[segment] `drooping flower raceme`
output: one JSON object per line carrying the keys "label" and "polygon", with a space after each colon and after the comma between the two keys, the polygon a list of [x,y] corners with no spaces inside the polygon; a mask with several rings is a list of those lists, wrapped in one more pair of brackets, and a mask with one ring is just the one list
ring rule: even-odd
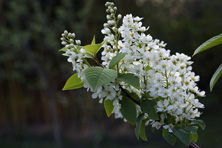
{"label": "drooping flower raceme", "polygon": [[[107,21],[101,31],[105,35],[104,40],[99,49],[96,45],[94,39],[91,45],[84,46],[80,46],[81,42],[82,41],[76,40],[74,42],[75,34],[73,33],[64,32],[61,39],[64,46],[63,51],[66,51],[63,55],[68,56],[68,62],[72,62],[73,69],[84,84],[84,87],[92,92],[92,98],[99,98],[99,102],[109,106],[105,109],[109,114],[113,113],[116,118],[123,118],[131,123],[134,123],[132,115],[128,116],[126,112],[130,106],[127,106],[127,102],[125,98],[134,103],[133,109],[128,110],[135,110],[135,120],[143,120],[145,125],[150,125],[154,128],[159,129],[162,127],[166,134],[172,133],[178,128],[190,127],[192,124],[194,125],[201,113],[199,109],[205,106],[196,98],[205,96],[205,91],[200,91],[196,83],[199,79],[192,70],[190,57],[184,54],[177,53],[174,55],[170,55],[170,50],[165,49],[166,43],[157,39],[153,39],[151,35],[145,33],[149,28],[142,25],[142,18],[138,17],[133,17],[132,14],[128,14],[122,18],[122,16],[116,14],[117,9],[113,3],[107,2]],[[116,78],[105,84],[102,84],[97,87],[92,87],[92,83],[87,70],[93,67],[87,60],[87,58],[94,59],[101,68],[108,70],[115,70],[117,74]],[[104,50],[101,53],[101,58],[102,62],[100,63],[96,57],[96,53],[101,47],[102,46]],[[95,52],[91,52],[92,48],[98,48]],[[191,133],[194,131],[184,130]],[[99,80],[95,82],[97,84]],[[142,114],[144,116],[140,118]],[[191,139],[191,141],[196,139]]]}

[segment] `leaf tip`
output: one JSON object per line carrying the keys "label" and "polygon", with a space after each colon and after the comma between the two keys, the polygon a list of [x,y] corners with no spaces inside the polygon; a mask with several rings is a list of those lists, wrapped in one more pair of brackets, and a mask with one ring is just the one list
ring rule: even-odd
{"label": "leaf tip", "polygon": [[192,56],[193,57],[198,54],[198,52],[199,46],[194,52]]}
{"label": "leaf tip", "polygon": [[214,91],[213,90],[213,87],[215,87],[210,85],[210,92]]}
{"label": "leaf tip", "polygon": [[64,86],[62,89],[62,91],[69,90]]}
{"label": "leaf tip", "polygon": [[96,43],[95,36],[94,34],[93,39],[91,43],[91,45],[97,44]]}

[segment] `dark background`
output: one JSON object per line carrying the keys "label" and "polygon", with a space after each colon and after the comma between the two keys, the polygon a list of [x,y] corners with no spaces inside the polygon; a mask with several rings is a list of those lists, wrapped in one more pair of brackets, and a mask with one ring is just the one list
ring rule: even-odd
{"label": "dark background", "polygon": [[[119,148],[172,148],[161,137],[161,132],[152,133],[147,127],[148,142],[137,141],[133,131],[133,127],[119,119],[117,120],[113,117],[107,118],[103,106],[96,100],[91,99],[91,94],[84,89],[68,91],[61,91],[67,79],[73,74],[71,64],[67,62],[66,57],[62,56],[58,50],[63,47],[60,44],[61,33],[65,30],[76,33],[77,39],[81,40],[83,45],[90,43],[95,33],[98,42],[101,42],[103,38],[100,31],[106,21],[105,2],[107,1],[99,0],[0,0],[0,148],[7,148]],[[216,0],[114,0],[119,12],[123,15],[131,13],[135,16],[139,16],[144,17],[143,24],[151,27],[147,33],[167,43],[167,49],[171,49],[171,53],[182,52],[190,56],[199,45],[208,39],[221,33],[222,23],[222,0]],[[201,89],[206,91],[207,96],[199,99],[205,104],[205,108],[201,117],[206,123],[207,127],[204,131],[199,130],[199,139],[197,143],[203,148],[222,148],[222,97],[221,93],[222,87],[222,81],[220,78],[212,93],[209,90],[209,82],[211,77],[216,69],[220,64],[222,60],[222,47],[221,45],[202,53],[191,59],[194,61],[193,70],[196,74],[201,76],[201,81],[197,84]],[[186,148],[179,141],[174,148]]]}

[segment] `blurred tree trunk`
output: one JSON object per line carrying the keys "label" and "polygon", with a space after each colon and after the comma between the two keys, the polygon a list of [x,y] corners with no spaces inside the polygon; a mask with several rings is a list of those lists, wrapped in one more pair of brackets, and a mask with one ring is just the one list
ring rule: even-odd
{"label": "blurred tree trunk", "polygon": [[41,80],[43,84],[43,88],[47,95],[49,100],[49,104],[50,110],[52,121],[53,134],[56,146],[56,148],[62,148],[62,144],[61,137],[60,129],[57,117],[57,112],[56,107],[55,98],[49,78],[44,71],[35,60],[35,58],[30,55],[32,55],[30,51],[31,51],[31,43],[32,42],[28,41],[26,46],[26,50],[27,56],[31,57],[29,58],[30,62],[37,74],[40,79],[40,82]]}

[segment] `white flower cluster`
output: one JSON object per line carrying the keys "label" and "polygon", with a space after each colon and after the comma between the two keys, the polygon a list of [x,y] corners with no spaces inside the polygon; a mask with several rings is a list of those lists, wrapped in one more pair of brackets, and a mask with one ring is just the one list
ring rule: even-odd
{"label": "white flower cluster", "polygon": [[[157,39],[153,39],[151,35],[147,35],[143,33],[149,29],[143,26],[142,27],[141,17],[133,17],[130,13],[129,15],[124,16],[122,24],[118,29],[118,35],[115,34],[115,30],[112,27],[113,23],[109,25],[105,24],[102,32],[105,36],[104,40],[108,40],[107,44],[104,47],[102,54],[103,65],[108,67],[110,60],[119,52],[126,53],[126,56],[119,62],[119,73],[132,73],[136,75],[140,78],[141,89],[137,89],[123,82],[120,83],[130,92],[135,92],[140,97],[145,94],[149,94],[149,99],[151,100],[156,99],[157,102],[156,111],[161,114],[161,121],[155,121],[151,122],[152,126],[158,129],[163,125],[164,128],[168,128],[171,133],[172,124],[165,125],[165,119],[168,117],[167,114],[175,119],[171,123],[176,123],[185,120],[192,120],[200,116],[199,108],[204,108],[204,105],[200,103],[196,97],[202,97],[206,94],[203,90],[201,93],[195,83],[199,80],[199,76],[195,76],[194,72],[192,72],[191,61],[189,61],[191,58],[184,54],[177,53],[174,55],[170,55],[170,51],[165,49],[166,44],[162,41],[161,42]],[[107,21],[116,21],[115,19]],[[106,32],[105,30],[110,30]]]}
{"label": "white flower cluster", "polygon": [[[162,126],[172,132],[172,129],[177,122],[190,121],[200,116],[199,108],[204,108],[204,105],[200,103],[196,97],[203,97],[206,93],[198,89],[196,82],[199,81],[199,76],[195,76],[194,72],[192,72],[190,57],[184,54],[177,53],[174,55],[170,55],[170,51],[165,49],[166,44],[164,42],[157,39],[153,39],[151,35],[146,35],[144,32],[150,29],[142,26],[141,17],[133,17],[131,13],[123,17],[122,24],[119,28],[118,24],[123,16],[115,14],[117,9],[112,2],[106,2],[107,10],[107,23],[104,24],[104,28],[101,32],[105,35],[104,39],[105,43],[101,58],[103,66],[108,68],[111,60],[120,52],[126,54],[124,58],[119,63],[115,68],[120,73],[131,73],[139,77],[141,89],[136,88],[124,82],[120,82],[116,81],[100,87],[95,90],[91,89],[82,73],[88,67],[84,60],[87,52],[80,46],[80,41],[76,41],[77,46],[74,43],[74,39],[75,35],[65,31],[62,36],[62,43],[68,49],[64,55],[69,56],[68,61],[73,64],[73,69],[79,73],[79,77],[85,82],[84,87],[90,89],[93,93],[91,98],[99,98],[101,103],[105,100],[113,100],[114,109],[113,113],[117,119],[123,117],[120,111],[121,106],[119,102],[122,99],[120,86],[130,92],[134,92],[141,98],[148,96],[150,96],[145,99],[154,100],[158,103],[155,107],[156,112],[160,115],[160,121],[148,120],[147,124],[149,124],[158,129]],[[138,115],[141,111],[140,106],[138,104],[137,109]]]}
{"label": "white flower cluster", "polygon": [[75,33],[67,33],[69,32],[65,30],[63,34],[62,33],[61,42],[62,40],[61,44],[65,46],[66,51],[63,55],[68,57],[67,61],[72,63],[73,67],[73,71],[75,71],[77,72],[79,77],[83,75],[84,70],[88,68],[88,65],[84,62],[84,58],[87,56],[86,53],[85,49],[80,46],[81,45],[81,41],[79,40],[75,40],[75,44],[74,41],[75,37]]}
{"label": "white flower cluster", "polygon": [[69,33],[69,32],[65,30],[61,38],[61,44],[65,46],[66,51],[63,55],[68,57],[67,61],[71,63],[72,63],[73,68],[73,72],[74,71],[78,73],[78,78],[79,76],[83,82],[84,80],[84,87],[91,91],[92,93],[93,91],[92,98],[94,98],[94,99],[98,97],[100,99],[99,103],[103,103],[103,100],[113,100],[113,102],[114,108],[113,113],[115,113],[115,117],[118,118],[122,117],[122,116],[119,110],[120,110],[120,106],[118,101],[122,99],[121,93],[118,83],[117,85],[117,81],[113,83],[108,84],[104,86],[102,86],[94,90],[92,89],[88,83],[85,78],[84,71],[85,70],[89,67],[85,58],[87,58],[87,54],[85,50],[81,45],[80,47],[81,41],[76,39],[74,44],[75,34],[73,33]]}

